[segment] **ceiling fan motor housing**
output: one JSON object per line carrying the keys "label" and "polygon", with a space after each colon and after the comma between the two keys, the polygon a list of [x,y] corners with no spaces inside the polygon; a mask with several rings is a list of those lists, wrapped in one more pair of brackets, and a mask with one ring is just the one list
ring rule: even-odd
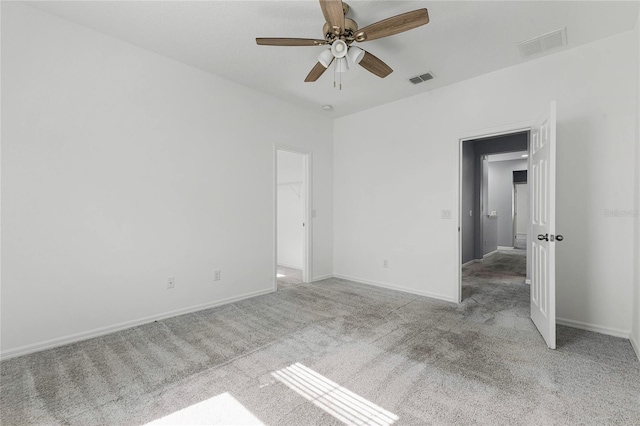
{"label": "ceiling fan motor housing", "polygon": [[325,34],[325,39],[329,42],[334,39],[345,39],[348,41],[353,41],[353,36],[358,29],[358,24],[354,20],[345,17],[344,24],[344,30],[342,34],[335,34],[327,22],[323,26],[323,34]]}

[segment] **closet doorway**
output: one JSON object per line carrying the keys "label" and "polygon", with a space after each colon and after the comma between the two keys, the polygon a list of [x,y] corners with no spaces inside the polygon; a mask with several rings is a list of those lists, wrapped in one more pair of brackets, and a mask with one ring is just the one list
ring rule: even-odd
{"label": "closet doorway", "polygon": [[309,224],[308,218],[309,206],[309,178],[308,167],[310,154],[289,149],[276,148],[275,223],[276,246],[275,285],[277,290],[282,290],[293,287],[308,281],[309,262],[308,258]]}

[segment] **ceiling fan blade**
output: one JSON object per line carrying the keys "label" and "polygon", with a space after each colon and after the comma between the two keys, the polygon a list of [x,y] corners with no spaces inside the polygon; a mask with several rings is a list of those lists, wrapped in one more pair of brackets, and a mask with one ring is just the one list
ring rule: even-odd
{"label": "ceiling fan blade", "polygon": [[319,0],[321,8],[327,24],[338,34],[340,34],[344,31],[345,21],[343,5],[341,0]]}
{"label": "ceiling fan blade", "polygon": [[[307,82],[314,82],[325,72],[328,67],[326,69],[319,61],[312,69],[307,76],[304,81]],[[332,59],[329,65],[333,62],[333,59]]]}
{"label": "ceiling fan blade", "polygon": [[315,46],[327,44],[326,40],[313,39],[291,38],[256,38],[256,43],[259,45],[282,46]]}
{"label": "ceiling fan blade", "polygon": [[388,18],[360,29],[356,32],[355,37],[356,41],[360,42],[373,40],[393,35],[410,30],[428,23],[429,18],[427,9],[419,9],[414,11]]}
{"label": "ceiling fan blade", "polygon": [[372,73],[382,78],[384,78],[388,75],[394,71],[391,68],[381,60],[372,54],[366,51],[362,59],[359,64],[360,65]]}

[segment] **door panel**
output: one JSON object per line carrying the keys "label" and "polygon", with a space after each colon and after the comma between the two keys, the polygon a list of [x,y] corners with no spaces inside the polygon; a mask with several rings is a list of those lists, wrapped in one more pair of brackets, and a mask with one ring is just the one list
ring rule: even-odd
{"label": "door panel", "polygon": [[531,246],[532,259],[531,294],[531,318],[550,349],[555,349],[556,345],[555,279],[555,167],[556,141],[556,104],[554,100],[550,105],[548,111],[532,126],[531,135],[530,157],[532,174],[531,179],[530,198],[533,214],[531,220],[532,231]]}

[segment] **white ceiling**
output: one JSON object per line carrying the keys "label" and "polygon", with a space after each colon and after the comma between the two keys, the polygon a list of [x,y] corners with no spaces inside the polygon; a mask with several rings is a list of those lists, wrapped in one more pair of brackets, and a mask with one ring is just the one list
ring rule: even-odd
{"label": "white ceiling", "polygon": [[[394,15],[424,7],[429,11],[430,23],[411,31],[386,38],[358,44],[390,65],[395,71],[385,79],[380,79],[362,68],[353,66],[342,78],[343,90],[333,89],[333,73],[331,68],[315,83],[303,82],[324,47],[286,47],[256,46],[255,37],[283,37],[322,38],[323,15],[316,0],[293,1],[43,1],[30,4],[61,17],[149,50],[329,116],[342,116],[537,58],[522,58],[515,44],[563,27],[567,28],[568,45],[558,51],[634,29],[638,14],[638,2],[516,1],[498,2],[472,1],[350,1],[351,11],[348,15],[362,27]],[[408,78],[430,70],[437,78],[417,85],[410,84]],[[333,112],[323,112],[320,107],[325,104],[334,105]]]}
{"label": "white ceiling", "polygon": [[513,160],[527,160],[521,156],[529,154],[526,151],[518,151],[516,152],[512,152],[497,154],[488,155],[487,158],[488,162],[510,161]]}

